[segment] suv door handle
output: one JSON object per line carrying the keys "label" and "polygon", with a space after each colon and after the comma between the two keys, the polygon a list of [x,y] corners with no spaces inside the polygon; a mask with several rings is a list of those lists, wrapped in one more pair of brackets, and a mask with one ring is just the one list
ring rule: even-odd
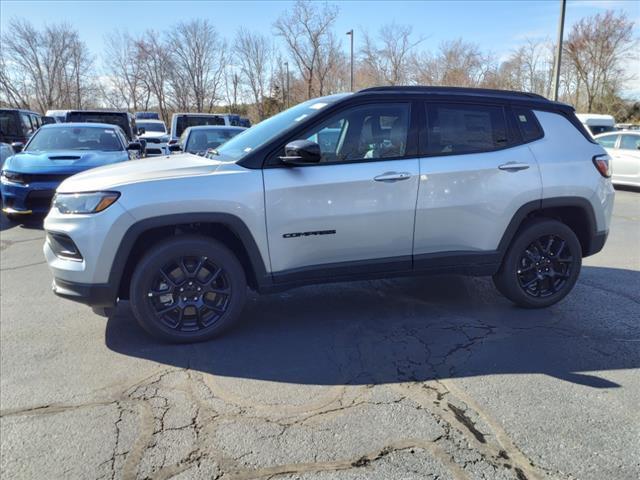
{"label": "suv door handle", "polygon": [[382,174],[375,177],[374,178],[375,181],[384,182],[392,182],[404,180],[411,178],[411,174],[407,172],[386,172]]}
{"label": "suv door handle", "polygon": [[510,162],[497,166],[501,170],[513,172],[527,169],[531,166],[529,164],[523,163],[511,162]]}

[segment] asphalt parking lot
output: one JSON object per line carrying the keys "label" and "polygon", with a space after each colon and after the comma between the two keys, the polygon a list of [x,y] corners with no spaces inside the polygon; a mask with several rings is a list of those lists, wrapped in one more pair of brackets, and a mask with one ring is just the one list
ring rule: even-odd
{"label": "asphalt parking lot", "polygon": [[161,345],[144,334],[124,306],[109,320],[96,316],[86,307],[56,298],[50,291],[51,278],[42,255],[43,233],[37,221],[21,227],[1,219],[0,405],[1,463],[3,478],[306,479],[534,479],[538,478],[637,479],[640,469],[640,192],[618,191],[609,242],[601,253],[586,260],[577,287],[567,299],[548,310],[528,311],[517,309],[495,292],[489,279],[451,276],[374,281],[301,288],[281,294],[251,298],[240,326],[218,341],[188,346]]}

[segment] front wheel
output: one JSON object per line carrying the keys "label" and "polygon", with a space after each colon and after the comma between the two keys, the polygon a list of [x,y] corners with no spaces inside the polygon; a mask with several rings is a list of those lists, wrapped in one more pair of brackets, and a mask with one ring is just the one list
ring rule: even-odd
{"label": "front wheel", "polygon": [[576,282],[581,268],[582,252],[580,243],[574,232],[566,225],[553,219],[536,219],[520,231],[507,251],[500,269],[493,277],[496,288],[506,297],[518,305],[527,308],[540,308],[552,305],[564,298],[573,288]]}
{"label": "front wheel", "polygon": [[165,240],[152,248],[137,265],[132,276],[130,291],[130,303],[134,315],[142,327],[157,338],[174,343],[187,343],[208,340],[218,335],[231,326],[239,317],[245,301],[247,286],[244,270],[235,255],[221,243],[203,236],[191,235],[182,235]]}

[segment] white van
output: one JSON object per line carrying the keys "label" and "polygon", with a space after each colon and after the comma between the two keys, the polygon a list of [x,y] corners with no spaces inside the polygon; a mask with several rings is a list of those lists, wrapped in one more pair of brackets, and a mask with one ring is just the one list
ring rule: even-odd
{"label": "white van", "polygon": [[577,117],[581,122],[593,136],[604,133],[616,130],[614,117],[610,115],[600,114],[594,114],[588,113],[586,114],[576,114]]}

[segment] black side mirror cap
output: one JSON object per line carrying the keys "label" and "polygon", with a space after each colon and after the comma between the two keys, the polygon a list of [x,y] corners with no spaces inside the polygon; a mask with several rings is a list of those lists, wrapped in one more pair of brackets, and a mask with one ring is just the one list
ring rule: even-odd
{"label": "black side mirror cap", "polygon": [[139,128],[138,129],[138,135],[142,135],[146,133],[146,132],[145,128],[141,127]]}
{"label": "black side mirror cap", "polygon": [[12,142],[11,145],[12,148],[15,153],[18,153],[22,151],[25,145],[23,142]]}
{"label": "black side mirror cap", "polygon": [[128,146],[127,145],[127,150],[141,151],[142,149],[142,144],[139,142],[130,142]]}
{"label": "black side mirror cap", "polygon": [[170,144],[168,147],[169,151],[172,152],[177,152],[181,151],[181,148],[179,144],[175,143],[176,144]]}
{"label": "black side mirror cap", "polygon": [[56,122],[55,118],[54,118],[50,116],[43,116],[42,118],[41,116],[42,125],[53,124],[57,123]]}
{"label": "black side mirror cap", "polygon": [[285,155],[280,157],[280,160],[284,163],[290,165],[303,165],[316,164],[320,162],[322,156],[320,146],[315,142],[308,140],[296,140],[289,143],[285,147]]}

